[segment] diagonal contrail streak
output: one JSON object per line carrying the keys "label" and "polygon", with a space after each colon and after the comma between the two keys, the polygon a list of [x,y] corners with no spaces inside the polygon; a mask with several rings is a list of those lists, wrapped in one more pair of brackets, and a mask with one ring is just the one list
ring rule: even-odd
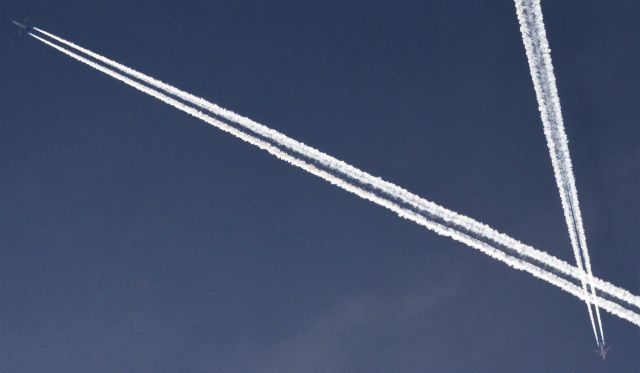
{"label": "diagonal contrail streak", "polygon": [[[183,111],[247,142],[261,149],[290,164],[300,168],[364,199],[371,201],[396,213],[401,217],[412,221],[437,233],[454,239],[480,251],[517,269],[525,271],[536,277],[544,280],[581,299],[585,300],[586,296],[575,284],[550,271],[515,256],[512,256],[481,240],[485,237],[473,237],[452,227],[436,222],[423,215],[376,194],[292,155],[265,141],[237,129],[194,108],[134,80],[76,54],[60,46],[33,34],[29,34],[42,42],[75,59],[173,107]],[[640,326],[640,314],[612,301],[602,297],[596,297],[593,301],[611,313]]]}
{"label": "diagonal contrail streak", "polygon": [[[421,212],[436,216],[449,224],[455,225],[461,230],[473,233],[515,252],[519,256],[529,258],[552,268],[559,273],[580,280],[585,277],[584,271],[568,264],[544,252],[522,243],[515,239],[469,217],[459,214],[420,197],[398,186],[371,175],[333,157],[241,115],[177,88],[105,57],[43,30],[34,27],[35,30],[57,41],[73,48],[89,56],[148,84],[222,117],[241,126],[245,129],[273,142],[277,145],[295,152],[332,171],[362,184],[367,187],[372,187],[387,196]],[[593,278],[596,289],[636,307],[640,308],[640,297],[600,279]]]}
{"label": "diagonal contrail streak", "polygon": [[[575,258],[579,269],[586,268],[586,276],[581,279],[582,288],[587,292],[587,280],[593,297],[596,296],[590,260],[578,198],[569,150],[567,137],[564,127],[559,98],[541,9],[539,0],[515,0],[516,10],[520,24],[520,28],[534,85],[545,135],[561,200],[567,226]],[[596,341],[600,338],[604,345],[604,334],[598,305],[594,305],[600,335],[597,334],[590,303],[586,302]]]}

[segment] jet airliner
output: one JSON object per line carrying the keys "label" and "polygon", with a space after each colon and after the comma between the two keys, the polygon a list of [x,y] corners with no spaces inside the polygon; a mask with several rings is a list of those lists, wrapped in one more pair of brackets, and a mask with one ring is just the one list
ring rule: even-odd
{"label": "jet airliner", "polygon": [[32,27],[28,25],[28,18],[25,18],[22,22],[13,20],[12,23],[19,28],[19,33],[22,34],[23,32],[27,32],[31,31]]}

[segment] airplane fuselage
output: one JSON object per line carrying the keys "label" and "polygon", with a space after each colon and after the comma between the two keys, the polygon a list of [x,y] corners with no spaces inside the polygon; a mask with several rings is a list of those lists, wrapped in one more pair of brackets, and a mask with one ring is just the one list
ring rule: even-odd
{"label": "airplane fuselage", "polygon": [[598,354],[604,360],[606,360],[606,355],[611,347],[605,347],[602,345],[600,345],[598,349],[593,351]]}
{"label": "airplane fuselage", "polygon": [[11,22],[19,28],[23,30],[27,30],[29,27],[27,25],[17,21],[13,21]]}
{"label": "airplane fuselage", "polygon": [[18,29],[19,34],[25,33],[29,33],[32,29],[32,27],[28,25],[27,20],[26,18],[25,20],[21,22],[13,20],[12,22]]}

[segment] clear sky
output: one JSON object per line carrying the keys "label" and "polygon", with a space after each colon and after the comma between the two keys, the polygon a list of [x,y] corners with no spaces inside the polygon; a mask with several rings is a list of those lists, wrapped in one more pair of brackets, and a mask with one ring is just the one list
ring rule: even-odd
{"label": "clear sky", "polygon": [[[0,112],[0,372],[425,372],[515,371],[634,372],[640,365],[640,331],[635,325],[604,312],[604,333],[612,349],[605,363],[591,351],[595,346],[584,303],[556,288],[358,198],[126,86],[16,32],[10,21],[28,16],[35,25],[245,115],[440,204],[484,222],[505,233],[570,262],[574,262],[512,1],[41,1],[1,1]],[[636,1],[546,1],[542,3],[595,275],[638,294],[640,290],[640,126],[640,4]]]}

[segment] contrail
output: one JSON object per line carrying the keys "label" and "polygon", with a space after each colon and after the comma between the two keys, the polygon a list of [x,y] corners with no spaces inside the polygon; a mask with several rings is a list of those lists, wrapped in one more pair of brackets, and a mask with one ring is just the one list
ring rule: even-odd
{"label": "contrail", "polygon": [[[133,77],[237,124],[248,130],[285,148],[293,151],[329,169],[365,186],[371,187],[412,208],[437,217],[445,221],[449,225],[457,225],[459,230],[467,231],[485,238],[516,252],[520,256],[527,257],[552,268],[562,274],[581,280],[586,275],[582,269],[571,266],[544,252],[522,243],[515,239],[471,218],[459,214],[420,197],[398,186],[371,175],[305,144],[292,139],[281,133],[227,109],[222,108],[215,104],[116,62],[43,30],[34,27],[35,30],[57,41],[73,48],[95,59],[113,67]],[[634,306],[640,308],[640,297],[634,295],[605,281],[594,278],[596,288],[616,298]]]}
{"label": "contrail", "polygon": [[[515,3],[522,36],[533,81],[548,147],[561,200],[575,258],[579,269],[583,269],[583,261],[593,298],[595,291],[591,266],[581,214],[569,150],[567,137],[564,127],[559,98],[541,8],[539,0],[516,0]],[[594,304],[601,340],[604,345],[604,336],[601,318],[598,306]],[[587,301],[587,307],[596,339],[598,341],[591,305]],[[583,289],[587,292],[586,279],[582,277],[581,281]]]}
{"label": "contrail", "polygon": [[[586,296],[579,287],[554,273],[506,253],[477,238],[455,229],[436,222],[418,213],[355,185],[313,165],[289,154],[267,142],[237,129],[176,100],[153,89],[83,57],[38,36],[31,34],[29,35],[69,56],[134,88],[212,125],[268,152],[276,157],[302,169],[362,198],[371,201],[396,213],[401,217],[412,221],[441,235],[450,237],[482,252],[513,267],[530,273],[536,277],[544,280],[581,299],[585,300]],[[593,301],[611,313],[640,326],[640,314],[602,297],[596,297]],[[567,266],[569,264],[555,259]]]}

